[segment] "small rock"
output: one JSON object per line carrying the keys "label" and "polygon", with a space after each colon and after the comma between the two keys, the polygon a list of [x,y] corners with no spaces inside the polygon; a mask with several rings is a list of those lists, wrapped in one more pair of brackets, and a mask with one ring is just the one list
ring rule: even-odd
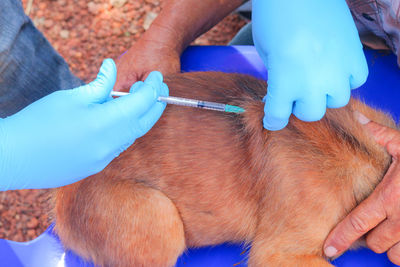
{"label": "small rock", "polygon": [[127,1],[128,0],[110,0],[110,4],[115,8],[118,8],[124,6]]}
{"label": "small rock", "polygon": [[110,33],[106,30],[102,28],[103,29],[98,30],[97,35],[98,38],[104,38],[108,36],[109,34]]}
{"label": "small rock", "polygon": [[118,36],[122,34],[122,32],[121,28],[113,28],[112,31],[113,35],[114,35]]}
{"label": "small rock", "polygon": [[37,27],[39,27],[44,24],[45,18],[41,17],[35,17],[33,20],[33,24]]}
{"label": "small rock", "polygon": [[67,30],[61,30],[60,33],[60,37],[64,39],[68,39],[69,37],[70,32]]}
{"label": "small rock", "polygon": [[26,224],[28,228],[32,229],[37,227],[39,224],[39,220],[38,222],[37,218],[33,217],[26,223],[28,224]]}
{"label": "small rock", "polygon": [[127,28],[129,29],[127,29],[130,34],[135,34],[139,32],[140,29],[141,28],[133,23]]}
{"label": "small rock", "polygon": [[27,230],[27,235],[29,239],[33,239],[36,235],[36,233],[34,229],[31,229]]}
{"label": "small rock", "polygon": [[56,13],[55,15],[54,13],[53,20],[57,21],[64,20],[64,14],[62,13]]}
{"label": "small rock", "polygon": [[41,10],[43,10],[47,8],[47,3],[45,2],[39,2],[38,4],[38,8]]}
{"label": "small rock", "polygon": [[70,34],[70,37],[74,39],[78,37],[78,33],[76,31],[72,31]]}
{"label": "small rock", "polygon": [[91,1],[91,3],[90,1],[87,5],[88,9],[89,12],[93,14],[97,14],[100,10],[101,6],[100,8],[100,5],[97,4]]}
{"label": "small rock", "polygon": [[12,210],[8,210],[8,213],[10,217],[14,217],[16,214],[16,210],[14,209]]}
{"label": "small rock", "polygon": [[80,52],[78,51],[76,52],[72,55],[76,58],[82,58],[83,54]]}
{"label": "small rock", "polygon": [[146,16],[143,23],[143,27],[146,31],[149,28],[151,24],[157,16],[157,14],[153,12],[149,11],[151,12],[147,12]]}
{"label": "small rock", "polygon": [[58,0],[57,3],[61,6],[65,6],[67,3],[67,1],[65,0]]}
{"label": "small rock", "polygon": [[38,10],[36,13],[36,17],[43,17],[45,14],[46,13],[42,10]]}
{"label": "small rock", "polygon": [[47,28],[51,28],[54,24],[55,23],[51,20],[45,20],[44,23],[44,27]]}
{"label": "small rock", "polygon": [[160,4],[159,0],[146,0],[146,2],[152,4],[156,6],[160,5]]}
{"label": "small rock", "polygon": [[14,235],[13,240],[13,241],[22,242],[24,240],[22,232],[18,232]]}

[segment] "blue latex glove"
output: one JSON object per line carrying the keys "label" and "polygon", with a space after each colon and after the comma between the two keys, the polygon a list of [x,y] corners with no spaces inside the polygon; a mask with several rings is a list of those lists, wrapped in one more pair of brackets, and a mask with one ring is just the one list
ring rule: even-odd
{"label": "blue latex glove", "polygon": [[327,108],[338,108],[347,104],[350,97],[350,89],[357,88],[365,82],[368,74],[368,69],[366,61],[354,22],[345,0],[253,0],[253,36],[256,48],[268,69],[269,81],[268,91],[265,99],[265,108],[264,127],[270,130],[279,130],[286,126],[291,113],[300,119],[306,121],[316,121],[323,117]]}
{"label": "blue latex glove", "polygon": [[99,172],[117,156],[131,145],[138,138],[145,134],[161,116],[166,104],[156,101],[159,95],[168,96],[168,88],[163,82],[163,78],[160,72],[151,72],[146,81],[134,84],[131,89],[132,94],[115,99],[110,98],[110,93],[116,80],[117,71],[114,61],[106,58],[95,81],[87,85],[69,90],[55,92],[31,104],[21,111],[9,117],[0,120],[0,190],[34,188],[46,188],[57,187],[69,184]]}

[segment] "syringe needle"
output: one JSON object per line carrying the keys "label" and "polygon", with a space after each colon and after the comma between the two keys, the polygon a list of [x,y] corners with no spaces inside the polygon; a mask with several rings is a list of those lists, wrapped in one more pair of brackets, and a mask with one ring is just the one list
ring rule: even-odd
{"label": "syringe needle", "polygon": [[[199,108],[219,111],[226,112],[238,113],[242,113],[245,111],[243,108],[236,106],[225,104],[207,101],[203,101],[178,97],[168,96],[169,97],[161,96],[159,98],[158,96],[158,101],[164,102],[168,104],[172,104],[176,105],[194,107]],[[124,96],[129,94],[130,93],[124,92],[111,91],[111,96]]]}

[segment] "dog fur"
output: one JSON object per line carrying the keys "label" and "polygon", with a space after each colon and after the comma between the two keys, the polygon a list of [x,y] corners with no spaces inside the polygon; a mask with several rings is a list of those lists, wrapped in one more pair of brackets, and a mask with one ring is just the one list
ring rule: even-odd
{"label": "dog fur", "polygon": [[244,242],[252,245],[247,259],[250,266],[331,266],[323,256],[323,243],[331,229],[359,203],[369,195],[382,178],[391,162],[390,156],[364,130],[352,113],[357,110],[376,122],[395,128],[395,124],[389,116],[354,99],[344,108],[328,110],[323,120],[311,123],[301,121],[292,116],[287,128],[274,132],[263,129],[262,122],[264,104],[260,102],[268,87],[265,82],[246,75],[210,72],[174,74],[166,78],[171,95],[232,104],[245,108],[246,113],[232,114],[168,105],[161,119],[150,132],[138,140],[100,173],[77,183],[55,190],[53,197],[55,228],[65,247],[101,266],[173,266],[186,248],[220,244],[224,242]]}

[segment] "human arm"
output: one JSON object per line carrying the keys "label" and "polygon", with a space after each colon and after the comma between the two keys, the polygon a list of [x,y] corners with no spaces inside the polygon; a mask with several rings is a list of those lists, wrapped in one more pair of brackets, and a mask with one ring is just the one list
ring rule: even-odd
{"label": "human arm", "polygon": [[270,130],[279,130],[285,127],[292,113],[301,120],[308,121],[316,121],[323,117],[327,108],[338,108],[347,104],[350,97],[350,90],[361,86],[366,80],[368,73],[368,69],[366,61],[354,22],[345,0],[303,0],[299,1],[279,0],[253,0],[253,36],[256,48],[268,69],[269,83],[268,92],[265,98],[265,108],[264,127]]}
{"label": "human arm", "polygon": [[400,167],[399,163],[400,149],[400,131],[386,127],[374,122],[370,121],[362,115],[359,115],[361,123],[365,124],[366,131],[370,132],[377,142],[381,145],[385,147],[388,153],[392,155],[392,163],[386,174],[380,183],[368,198],[363,201],[334,228],[325,242],[324,249],[325,253],[329,258],[342,253],[349,248],[351,244],[362,236],[366,234],[366,242],[368,247],[377,253],[382,253],[386,251],[390,260],[396,264],[400,264],[400,186]]}
{"label": "human arm", "polygon": [[116,86],[116,90],[128,89],[131,83],[142,80],[153,70],[157,70],[163,73],[164,75],[179,72],[180,70],[180,55],[184,50],[192,41],[215,25],[226,16],[246,1],[244,0],[204,0],[200,1],[196,0],[166,0],[161,12],[141,38],[117,61],[118,75]]}
{"label": "human arm", "polygon": [[146,81],[134,84],[131,94],[117,99],[111,99],[110,94],[116,79],[116,67],[113,60],[109,59],[104,61],[96,80],[89,84],[73,89],[55,92],[33,103],[14,115],[0,120],[0,190],[56,187],[70,184],[100,171],[117,156],[131,145],[138,138],[145,134],[154,124],[162,114],[166,104],[157,101],[158,95],[168,95],[168,88],[162,81],[162,74],[155,72],[150,74]]}

